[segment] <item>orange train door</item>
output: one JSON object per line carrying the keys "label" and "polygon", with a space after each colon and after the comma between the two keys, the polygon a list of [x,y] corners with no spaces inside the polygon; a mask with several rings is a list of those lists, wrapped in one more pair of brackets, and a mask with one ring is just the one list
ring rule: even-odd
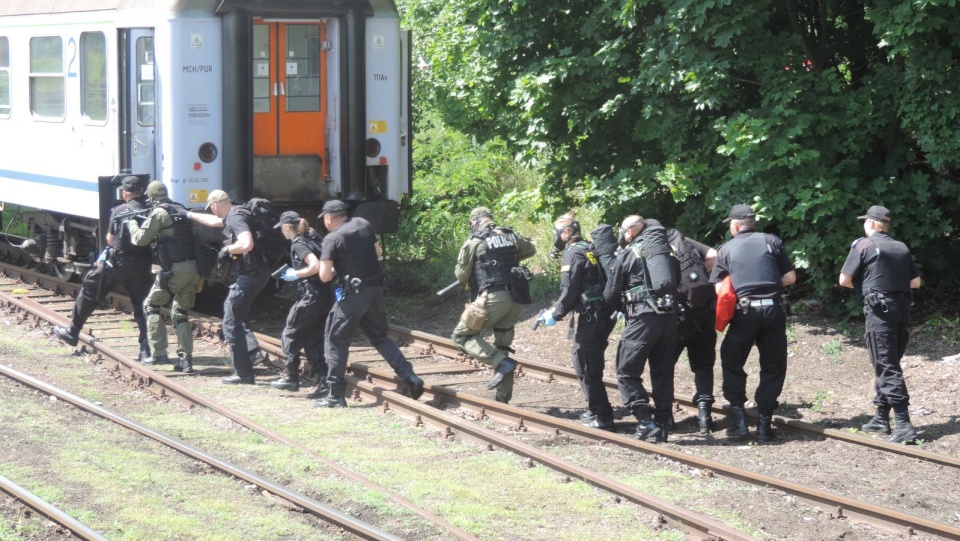
{"label": "orange train door", "polygon": [[325,25],[321,22],[266,22],[258,19],[254,21],[253,56],[253,109],[254,123],[253,144],[255,156],[279,156],[313,154],[320,158],[323,175],[328,173],[325,156],[326,140],[326,111],[324,107],[325,91],[326,51],[322,48],[325,38]]}

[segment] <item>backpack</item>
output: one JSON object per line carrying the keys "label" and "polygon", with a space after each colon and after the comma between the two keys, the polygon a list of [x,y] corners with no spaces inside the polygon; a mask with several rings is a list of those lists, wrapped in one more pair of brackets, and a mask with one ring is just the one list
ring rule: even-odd
{"label": "backpack", "polygon": [[232,263],[231,258],[220,258],[219,253],[220,249],[216,246],[196,239],[196,262],[199,275],[207,281],[213,283],[223,283],[231,281],[235,278],[236,267]]}
{"label": "backpack", "polygon": [[709,283],[709,273],[697,248],[681,233],[677,230],[671,228],[668,232],[668,237],[679,261],[680,271],[680,279],[678,287],[679,293],[685,298],[690,308],[694,309],[702,307],[711,303],[716,295],[714,285]]}
{"label": "backpack", "polygon": [[658,307],[663,299],[665,309],[672,301],[672,296],[676,295],[679,284],[679,262],[668,241],[666,229],[661,225],[654,225],[652,220],[648,220],[647,226],[643,231],[638,242],[629,245],[635,256],[643,261],[645,273],[645,281],[647,292],[653,297]]}
{"label": "backpack", "polygon": [[601,286],[601,290],[605,285],[616,261],[616,254],[618,247],[618,242],[612,226],[605,224],[599,224],[590,234],[592,241],[591,252],[600,270]]}
{"label": "backpack", "polygon": [[242,205],[242,208],[252,216],[251,227],[254,240],[254,251],[258,253],[262,260],[269,265],[286,260],[289,254],[289,242],[275,225],[279,222],[280,215],[275,209],[270,201],[262,198],[253,198]]}

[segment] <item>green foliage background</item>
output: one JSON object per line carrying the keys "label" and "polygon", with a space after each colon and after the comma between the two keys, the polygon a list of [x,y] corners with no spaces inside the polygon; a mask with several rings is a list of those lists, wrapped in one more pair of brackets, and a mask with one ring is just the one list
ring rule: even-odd
{"label": "green foliage background", "polygon": [[[733,203],[753,204],[765,229],[783,236],[805,284],[823,294],[832,288],[851,241],[862,234],[857,217],[871,204],[887,205],[895,216],[894,234],[912,248],[927,284],[941,293],[960,284],[955,269],[960,260],[954,233],[960,212],[960,14],[956,0],[905,1],[765,0],[558,0],[550,3],[524,0],[406,0],[399,3],[415,38],[415,88],[420,119],[415,144],[435,144],[428,160],[418,148],[416,191],[410,209],[465,213],[474,202],[489,204],[508,193],[530,204],[522,182],[505,191],[499,188],[503,178],[522,178],[510,156],[545,175],[530,212],[554,217],[570,206],[591,205],[604,209],[604,219],[615,222],[632,211],[655,217],[715,246],[726,234],[720,221]],[[456,140],[440,142],[428,132],[433,129],[457,129]],[[464,234],[454,235],[433,216],[430,230],[462,241]],[[465,141],[478,153],[455,156]]]}

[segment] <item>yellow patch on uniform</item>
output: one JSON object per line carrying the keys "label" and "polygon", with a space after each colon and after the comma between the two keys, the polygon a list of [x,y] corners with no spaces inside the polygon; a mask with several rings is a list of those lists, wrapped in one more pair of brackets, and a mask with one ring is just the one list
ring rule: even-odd
{"label": "yellow patch on uniform", "polygon": [[569,272],[570,268],[570,265],[562,265],[561,270],[561,272]]}

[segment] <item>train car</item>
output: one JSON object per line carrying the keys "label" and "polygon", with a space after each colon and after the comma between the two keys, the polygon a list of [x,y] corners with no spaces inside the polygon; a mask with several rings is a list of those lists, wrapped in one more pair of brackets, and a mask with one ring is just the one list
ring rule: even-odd
{"label": "train car", "polygon": [[400,199],[411,191],[409,94],[410,34],[401,28],[394,0],[33,0],[0,0],[0,201],[39,209],[25,215],[35,238],[27,242],[36,258],[68,276],[84,273],[104,243],[104,221],[119,196],[118,180],[129,173],[164,181],[172,198],[192,208],[203,208],[208,192],[223,188],[236,202],[263,196],[278,206],[311,213],[329,198],[345,199],[382,234],[397,231]]}

